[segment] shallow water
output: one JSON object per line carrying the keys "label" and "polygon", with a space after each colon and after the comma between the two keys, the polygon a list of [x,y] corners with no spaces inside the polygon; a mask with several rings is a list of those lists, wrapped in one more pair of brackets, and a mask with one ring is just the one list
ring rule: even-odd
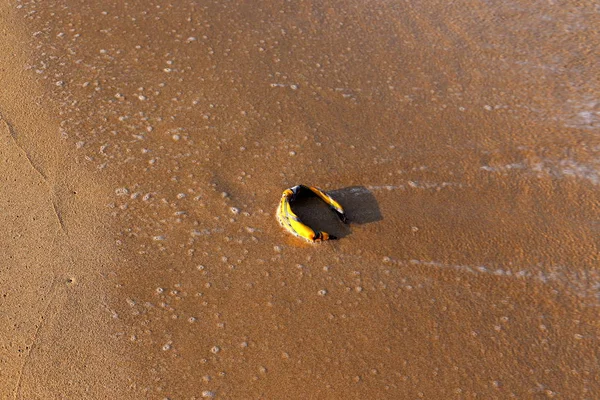
{"label": "shallow water", "polygon": [[[103,212],[111,217],[116,253],[108,277],[114,285],[110,309],[123,353],[138,365],[128,375],[130,398],[450,398],[599,397],[597,360],[600,277],[598,269],[600,170],[600,109],[598,73],[598,8],[591,2],[431,2],[422,5],[405,2],[240,2],[135,2],[103,4],[67,0],[50,2],[20,1],[18,6],[37,58],[29,67],[48,85],[51,101],[60,111],[61,135],[89,169],[113,186]],[[301,183],[319,186],[348,206],[351,223],[341,240],[313,246],[290,236],[279,227],[273,213],[283,189]]]}

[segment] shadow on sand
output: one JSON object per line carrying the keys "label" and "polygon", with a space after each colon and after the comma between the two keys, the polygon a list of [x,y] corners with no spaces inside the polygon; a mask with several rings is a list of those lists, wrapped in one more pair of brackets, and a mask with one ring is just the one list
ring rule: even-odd
{"label": "shadow on sand", "polygon": [[303,222],[314,229],[327,232],[339,238],[342,238],[351,234],[351,230],[350,226],[353,224],[364,224],[379,221],[383,219],[377,202],[372,193],[365,186],[355,186],[326,192],[332,197],[341,204],[345,211],[349,221],[349,224],[342,223],[335,213],[330,210],[327,204],[315,196],[303,196],[295,200],[292,207],[294,211]]}

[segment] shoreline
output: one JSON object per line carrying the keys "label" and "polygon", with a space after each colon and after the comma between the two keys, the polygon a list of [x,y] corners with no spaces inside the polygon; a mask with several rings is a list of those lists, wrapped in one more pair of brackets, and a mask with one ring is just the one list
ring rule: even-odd
{"label": "shoreline", "polygon": [[[9,337],[0,357],[0,398],[366,398],[525,398],[534,395],[596,397],[600,389],[589,379],[599,371],[593,356],[597,345],[600,276],[596,268],[600,147],[595,109],[586,95],[596,89],[592,39],[585,9],[569,3],[563,7],[520,1],[500,4],[431,2],[426,8],[417,3],[312,1],[264,2],[259,8],[242,2],[164,3],[80,3],[67,0],[56,3],[20,2],[17,10],[1,5],[4,59],[0,60],[0,110],[8,123],[0,122],[1,215],[0,268],[0,337]],[[344,206],[351,221],[340,240],[315,245],[297,240],[280,228],[273,214],[283,189],[299,183],[320,186]],[[566,17],[581,30],[574,33],[560,25]],[[535,21],[529,31],[519,31],[525,21]]]}
{"label": "shoreline", "polygon": [[44,99],[47,95],[46,82],[25,66],[31,62],[31,54],[27,47],[27,38],[14,28],[23,22],[14,7],[3,1],[0,8],[2,40],[0,52],[10,56],[0,58],[0,168],[2,175],[0,198],[0,266],[0,336],[3,341],[0,358],[0,399],[66,398],[122,398],[128,384],[124,372],[125,363],[113,337],[117,325],[111,317],[107,295],[110,283],[103,275],[111,270],[110,242],[107,227],[100,211],[107,194],[98,178],[86,171],[60,136],[58,114]]}

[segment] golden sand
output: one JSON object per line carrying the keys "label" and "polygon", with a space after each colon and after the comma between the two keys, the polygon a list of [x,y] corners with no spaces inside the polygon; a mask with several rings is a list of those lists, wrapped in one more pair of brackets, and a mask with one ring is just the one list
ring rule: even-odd
{"label": "golden sand", "polygon": [[123,351],[114,334],[121,324],[110,317],[107,279],[108,267],[115,262],[111,250],[110,232],[100,212],[106,192],[102,187],[102,178],[89,174],[59,132],[58,118],[47,100],[46,88],[32,72],[26,72],[25,68],[33,54],[29,52],[21,30],[22,18],[4,2],[0,6],[1,35],[0,48],[0,132],[0,344],[0,399],[121,398],[128,384],[123,368],[128,363],[120,357]]}
{"label": "golden sand", "polygon": [[[599,245],[600,134],[597,15],[593,2],[537,3],[426,2],[414,4],[384,1],[204,2],[80,2],[65,0],[55,3],[20,2],[1,6],[2,58],[0,62],[1,205],[0,336],[0,398],[239,399],[598,398]],[[273,215],[283,189],[301,183],[322,187],[344,206],[352,223],[347,227],[323,219],[320,209],[307,200],[297,210],[312,224],[321,224],[342,239],[313,246],[283,232]]]}

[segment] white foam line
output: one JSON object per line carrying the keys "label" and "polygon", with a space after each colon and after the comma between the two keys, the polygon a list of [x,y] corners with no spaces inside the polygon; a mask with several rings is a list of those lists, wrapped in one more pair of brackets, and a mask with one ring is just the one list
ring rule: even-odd
{"label": "white foam line", "polygon": [[586,180],[595,185],[600,185],[600,159],[590,164],[584,164],[570,159],[556,160],[546,159],[536,163],[529,163],[526,161],[499,166],[484,166],[480,167],[481,170],[493,173],[505,173],[512,170],[522,170],[536,173],[538,177],[552,177],[561,179],[567,177]]}
{"label": "white foam line", "polygon": [[593,299],[594,303],[588,304],[596,307],[600,306],[600,271],[590,270],[574,271],[574,269],[561,265],[546,266],[538,265],[528,268],[513,271],[497,267],[492,267],[488,265],[464,265],[450,264],[434,261],[414,260],[395,260],[388,257],[384,257],[383,262],[406,266],[413,265],[420,265],[433,267],[443,269],[452,269],[473,274],[490,274],[503,277],[517,279],[528,279],[540,282],[546,284],[558,284],[564,286],[577,296],[586,299]]}
{"label": "white foam line", "polygon": [[440,182],[442,183],[432,182],[408,181],[407,180],[407,184],[387,185],[374,185],[366,186],[367,189],[375,191],[382,190],[386,190],[390,191],[397,190],[417,189],[426,190],[439,190],[450,187],[457,187],[461,188],[465,186],[461,183],[451,182]]}
{"label": "white foam line", "polygon": [[406,186],[404,185],[378,185],[376,186],[366,186],[367,189],[376,191],[379,190],[386,190],[390,191],[395,190],[406,190]]}

